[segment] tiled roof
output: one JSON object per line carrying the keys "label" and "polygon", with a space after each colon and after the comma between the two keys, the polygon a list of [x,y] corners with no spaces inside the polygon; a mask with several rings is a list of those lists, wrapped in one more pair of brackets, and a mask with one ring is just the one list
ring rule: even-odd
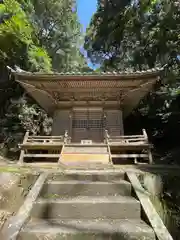
{"label": "tiled roof", "polygon": [[125,71],[114,71],[108,72],[110,71],[102,72],[104,71],[100,72],[95,72],[97,71],[89,72],[76,72],[78,71],[66,72],[54,73],[51,75],[75,75],[75,76],[79,75],[79,76],[83,75],[87,76],[92,75],[92,76],[94,75],[98,75],[102,76],[107,75],[113,76],[112,75],[116,76],[117,75],[133,75],[137,74],[140,75],[138,74],[154,73],[159,72],[164,70],[164,68],[153,68],[153,69],[138,71],[129,71],[131,70]]}
{"label": "tiled roof", "polygon": [[114,71],[108,72],[110,71],[102,72],[95,72],[97,71],[87,72],[74,71],[68,72],[60,72],[56,73],[56,72],[51,73],[35,72],[28,72],[24,71],[19,68],[15,70],[10,68],[11,72],[16,74],[19,75],[40,76],[40,75],[43,76],[127,76],[127,75],[131,76],[142,75],[151,74],[155,74],[160,72],[164,70],[164,67],[160,68],[155,68],[146,70],[138,71],[129,71],[131,70],[123,71]]}

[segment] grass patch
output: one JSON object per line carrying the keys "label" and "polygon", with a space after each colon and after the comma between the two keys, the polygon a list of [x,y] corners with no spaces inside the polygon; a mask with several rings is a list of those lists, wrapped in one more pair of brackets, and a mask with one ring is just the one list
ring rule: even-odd
{"label": "grass patch", "polygon": [[2,166],[1,168],[0,166],[0,173],[3,172],[18,173],[24,173],[32,171],[32,169],[31,168],[19,167],[6,166]]}
{"label": "grass patch", "polygon": [[62,197],[60,195],[56,194],[47,194],[43,196],[44,198],[49,199],[56,199]]}

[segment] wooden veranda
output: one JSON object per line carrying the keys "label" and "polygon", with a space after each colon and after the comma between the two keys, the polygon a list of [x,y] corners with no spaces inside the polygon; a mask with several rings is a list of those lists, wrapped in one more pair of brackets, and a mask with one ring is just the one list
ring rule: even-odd
{"label": "wooden veranda", "polygon": [[137,164],[138,163],[152,163],[152,156],[151,151],[152,145],[149,143],[147,134],[144,128],[141,135],[117,136],[110,136],[107,130],[104,131],[104,142],[100,143],[92,142],[87,140],[80,143],[71,142],[71,138],[66,130],[63,136],[35,136],[31,135],[27,131],[24,137],[23,143],[19,145],[21,151],[19,161],[20,164],[26,163],[39,162],[48,162],[61,163],[66,157],[78,154],[78,157],[88,155],[90,159],[95,155],[102,159],[104,155],[108,156],[108,162],[111,164],[129,163],[129,162]]}

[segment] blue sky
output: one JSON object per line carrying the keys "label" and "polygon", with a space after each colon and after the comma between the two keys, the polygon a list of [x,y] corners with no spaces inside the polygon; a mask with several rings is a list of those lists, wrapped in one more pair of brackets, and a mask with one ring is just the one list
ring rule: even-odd
{"label": "blue sky", "polygon": [[[97,4],[97,0],[77,0],[78,14],[80,22],[81,23],[83,27],[83,31],[85,32],[90,22],[92,16],[96,11]],[[93,66],[91,62],[88,59],[88,66],[91,68],[95,69],[99,66]],[[83,51],[85,56],[86,58],[86,52]]]}
{"label": "blue sky", "polygon": [[97,0],[77,0],[78,12],[79,19],[80,21],[83,26],[83,30],[85,31],[87,26],[88,26],[89,23],[93,14],[94,13],[96,12]]}

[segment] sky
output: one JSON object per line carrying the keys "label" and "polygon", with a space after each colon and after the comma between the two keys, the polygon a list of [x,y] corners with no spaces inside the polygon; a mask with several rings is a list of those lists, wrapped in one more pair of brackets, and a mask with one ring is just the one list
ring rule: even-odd
{"label": "sky", "polygon": [[[96,12],[97,0],[77,0],[78,15],[80,22],[81,23],[83,27],[83,28],[84,33],[90,22],[92,15]],[[88,66],[91,68],[95,69],[99,66],[93,66],[91,62],[88,59]],[[86,58],[86,53],[84,50],[83,52]]]}
{"label": "sky", "polygon": [[96,12],[97,0],[77,0],[78,13],[79,19],[81,23],[83,26],[83,30],[85,31],[87,27],[90,22],[91,18],[93,14],[94,13]]}

